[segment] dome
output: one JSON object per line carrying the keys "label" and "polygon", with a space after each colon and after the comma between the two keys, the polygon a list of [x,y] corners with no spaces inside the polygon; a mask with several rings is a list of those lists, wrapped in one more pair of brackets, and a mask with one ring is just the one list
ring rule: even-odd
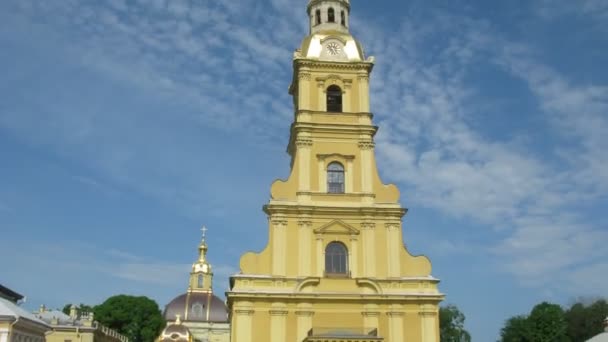
{"label": "dome", "polygon": [[[312,34],[304,39],[301,45],[300,50],[301,57],[306,58],[339,61],[348,62],[359,61],[365,61],[364,53],[361,44],[350,35],[335,31],[327,31],[320,33]],[[341,46],[340,53],[333,55],[324,54],[324,46],[332,43],[333,42],[338,44]]]}
{"label": "dome", "polygon": [[211,292],[189,292],[179,296],[174,299],[165,307],[164,316],[165,320],[170,321],[175,320],[176,314],[180,316],[184,322],[228,322],[228,311],[225,303]]}
{"label": "dome", "polygon": [[192,342],[192,335],[187,327],[181,324],[181,322],[171,324],[167,325],[160,335],[159,340],[161,342]]}

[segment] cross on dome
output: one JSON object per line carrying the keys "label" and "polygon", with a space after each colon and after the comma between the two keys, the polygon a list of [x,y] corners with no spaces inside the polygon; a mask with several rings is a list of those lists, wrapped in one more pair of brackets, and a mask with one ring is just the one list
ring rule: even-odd
{"label": "cross on dome", "polygon": [[205,228],[207,227],[203,225],[201,229],[202,233],[202,240],[205,241],[206,235],[206,231],[209,229]]}

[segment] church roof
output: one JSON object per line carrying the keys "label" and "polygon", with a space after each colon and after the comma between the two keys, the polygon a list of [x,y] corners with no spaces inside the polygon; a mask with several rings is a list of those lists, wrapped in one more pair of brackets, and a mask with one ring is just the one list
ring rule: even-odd
{"label": "church roof", "polygon": [[164,316],[165,320],[170,321],[175,320],[177,314],[180,316],[184,322],[228,322],[228,311],[225,303],[211,292],[188,292],[175,298],[165,307]]}
{"label": "church roof", "polygon": [[43,325],[47,327],[49,326],[45,322],[41,320],[31,313],[20,307],[14,303],[4,298],[0,298],[0,321],[4,318],[9,318],[10,320],[23,319],[30,321],[34,323]]}
{"label": "church roof", "polygon": [[16,303],[24,298],[24,296],[0,284],[0,298],[4,298]]}

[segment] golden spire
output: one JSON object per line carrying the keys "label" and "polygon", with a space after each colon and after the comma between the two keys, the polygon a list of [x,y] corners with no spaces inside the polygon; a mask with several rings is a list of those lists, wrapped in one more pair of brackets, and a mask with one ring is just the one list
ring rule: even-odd
{"label": "golden spire", "polygon": [[206,255],[208,250],[208,247],[206,243],[206,231],[208,230],[204,225],[201,229],[202,233],[202,238],[201,242],[199,246],[199,260],[194,266],[198,265],[202,267],[203,273],[207,273],[210,272],[211,268],[209,264],[206,259]]}
{"label": "golden spire", "polygon": [[198,260],[192,265],[192,269],[190,277],[190,282],[189,291],[201,291],[208,292],[212,291],[212,276],[213,278],[212,268],[206,257],[208,249],[206,241],[206,233],[207,229],[204,225],[201,229],[202,233],[202,238],[198,248],[199,252]]}

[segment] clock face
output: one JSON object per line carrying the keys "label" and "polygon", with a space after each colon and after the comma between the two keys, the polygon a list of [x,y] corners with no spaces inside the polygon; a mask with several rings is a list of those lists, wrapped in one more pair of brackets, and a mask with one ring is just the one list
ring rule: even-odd
{"label": "clock face", "polygon": [[335,56],[341,53],[341,46],[337,43],[335,42],[331,42],[326,45],[327,50],[329,54]]}

